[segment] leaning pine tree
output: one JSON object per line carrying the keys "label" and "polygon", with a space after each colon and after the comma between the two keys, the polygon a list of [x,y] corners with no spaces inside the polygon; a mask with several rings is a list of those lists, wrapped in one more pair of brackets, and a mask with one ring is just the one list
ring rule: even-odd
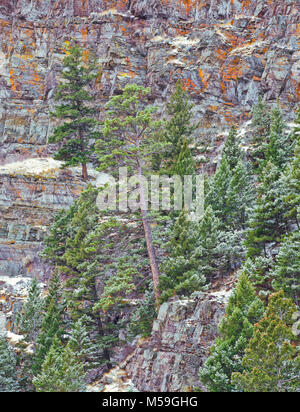
{"label": "leaning pine tree", "polygon": [[90,105],[94,98],[89,90],[97,76],[97,67],[95,58],[91,52],[86,52],[77,46],[68,48],[66,56],[63,61],[64,68],[61,74],[63,81],[59,84],[55,99],[61,103],[51,115],[63,122],[55,128],[53,134],[48,141],[51,143],[61,143],[61,147],[54,156],[55,160],[60,160],[64,162],[64,167],[82,165],[82,177],[86,182],[88,178],[87,163],[92,159],[93,147],[92,143],[96,136],[95,127],[98,122],[94,119],[95,109]]}
{"label": "leaning pine tree", "polygon": [[151,226],[147,206],[146,196],[147,196],[144,180],[146,170],[149,169],[149,161],[153,159],[153,155],[158,154],[165,148],[165,143],[161,140],[157,138],[157,131],[160,127],[160,122],[155,121],[154,114],[155,108],[149,105],[148,101],[150,90],[135,84],[128,84],[124,89],[120,95],[112,97],[105,107],[108,109],[103,131],[103,138],[97,142],[97,150],[102,170],[110,167],[125,165],[138,176],[138,182],[139,200],[141,216],[153,280],[156,302],[158,303],[160,294],[159,289],[159,274],[158,263],[154,246]]}

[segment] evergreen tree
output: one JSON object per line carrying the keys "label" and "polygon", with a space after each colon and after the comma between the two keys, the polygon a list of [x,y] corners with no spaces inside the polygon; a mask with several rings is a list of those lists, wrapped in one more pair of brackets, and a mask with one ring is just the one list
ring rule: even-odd
{"label": "evergreen tree", "polygon": [[291,223],[296,223],[300,230],[299,218],[300,212],[300,134],[297,135],[295,130],[294,132],[297,137],[295,150],[295,154],[291,164],[287,169],[282,179],[282,185],[284,190],[282,191],[281,198],[284,203],[284,207],[286,212],[286,216]]}
{"label": "evergreen tree", "polygon": [[[98,212],[96,201],[99,190],[89,185],[77,201],[76,210],[70,223],[72,230],[73,236],[66,239],[65,253],[62,257],[62,263],[58,269],[68,277],[65,284],[65,292],[69,314],[75,322],[85,314],[92,322],[88,325],[90,332],[96,334],[96,340],[102,340],[104,333],[104,328],[101,313],[94,311],[94,305],[99,301],[99,295],[97,285],[97,280],[100,274],[99,264],[96,257],[99,247],[99,239],[91,239],[91,235],[98,226],[99,220],[99,210]],[[104,347],[104,357],[109,364],[110,357],[108,350]]]}
{"label": "evergreen tree", "polygon": [[291,136],[286,133],[286,125],[283,119],[282,111],[278,105],[277,105],[271,114],[270,131],[268,138],[269,142],[266,147],[265,160],[265,164],[270,162],[283,171],[287,162],[291,156],[293,151],[293,143],[291,139]]}
{"label": "evergreen tree", "polygon": [[299,392],[300,388],[300,359],[299,350],[295,345],[295,338],[292,333],[293,315],[296,311],[296,307],[291,300],[284,297],[283,290],[270,297],[269,304],[264,316],[255,326],[254,335],[245,351],[245,355],[242,363],[244,368],[243,372],[232,373],[232,383],[240,390],[247,392]]}
{"label": "evergreen tree", "polygon": [[0,336],[0,392],[19,392],[19,387],[16,368],[17,364],[16,357],[13,351],[9,346],[4,336]]}
{"label": "evergreen tree", "polygon": [[235,230],[245,229],[248,223],[249,217],[249,211],[254,202],[254,190],[252,186],[252,177],[247,168],[247,166],[244,162],[240,160],[232,172],[232,176],[228,186],[226,196],[227,200],[226,211],[227,215],[223,215],[223,221],[225,219],[228,228]]}
{"label": "evergreen tree", "polygon": [[260,96],[258,102],[253,108],[252,113],[252,124],[251,122],[252,130],[251,137],[250,144],[251,142],[250,154],[255,171],[260,167],[261,161],[265,160],[265,155],[266,147],[269,142],[270,126],[271,121],[271,117],[269,109],[266,103],[265,104]]}
{"label": "evergreen tree", "polygon": [[222,156],[221,162],[217,170],[210,183],[208,188],[208,192],[206,196],[206,204],[211,206],[216,216],[227,226],[227,217],[231,212],[228,200],[229,193],[228,193],[231,182],[232,176],[232,172],[226,156]]}
{"label": "evergreen tree", "polygon": [[84,367],[85,371],[98,365],[97,359],[98,349],[97,345],[91,341],[89,334],[88,326],[92,321],[85,315],[81,318],[73,325],[68,345],[71,350],[76,356],[77,361],[81,363]]}
{"label": "evergreen tree", "polygon": [[216,215],[223,223],[223,228],[229,230],[240,230],[245,227],[248,219],[248,210],[253,202],[254,195],[252,185],[252,180],[247,165],[243,159],[243,155],[239,143],[236,128],[232,128],[223,150],[220,164],[214,176],[209,183],[206,195],[206,204],[212,207]]}
{"label": "evergreen tree", "polygon": [[64,304],[62,294],[61,280],[58,271],[55,271],[52,276],[49,283],[48,294],[45,300],[45,313],[42,322],[40,335],[37,342],[37,349],[33,364],[33,371],[36,376],[40,372],[44,359],[51,347],[54,339],[56,337],[60,338],[63,332],[63,320],[62,318],[64,310]]}
{"label": "evergreen tree", "polygon": [[25,303],[23,307],[22,313],[17,315],[17,325],[20,332],[25,335],[26,342],[33,343],[34,349],[34,354],[36,351],[36,346],[41,327],[44,308],[44,300],[41,295],[41,289],[36,278],[33,279],[30,285],[27,301]]}
{"label": "evergreen tree", "polygon": [[230,298],[226,310],[226,315],[223,319],[219,329],[220,336],[212,347],[208,358],[204,367],[200,369],[200,379],[210,392],[232,392],[236,390],[235,385],[231,383],[231,374],[234,372],[243,371],[242,362],[245,349],[254,331],[254,324],[263,316],[264,308],[262,301],[256,295],[256,291],[246,275],[242,274],[237,285]]}
{"label": "evergreen tree", "polygon": [[161,298],[163,302],[176,293],[178,295],[188,295],[198,290],[202,290],[206,282],[206,277],[198,269],[199,261],[192,255],[195,253],[197,238],[198,234],[194,224],[188,220],[187,211],[184,209],[180,214],[170,234],[170,239],[167,250],[169,253],[169,257],[164,262],[162,268],[163,273],[160,278],[162,294]]}
{"label": "evergreen tree", "polygon": [[172,169],[172,174],[181,176],[182,179],[186,176],[190,175],[193,176],[195,175],[195,165],[193,157],[190,149],[188,145],[188,141],[185,139],[182,144],[182,146],[180,152],[176,161]]}
{"label": "evergreen tree", "polygon": [[32,380],[37,392],[83,392],[86,390],[85,381],[85,374],[83,365],[80,359],[77,359],[77,352],[74,352],[69,345],[63,347],[60,343],[58,338],[55,338],[42,366],[41,373]]}
{"label": "evergreen tree", "polygon": [[243,154],[241,149],[240,140],[238,137],[237,129],[234,125],[230,130],[228,137],[226,141],[223,149],[222,156],[226,158],[228,164],[231,171],[232,170],[233,171],[236,167],[239,161],[243,159]]}
{"label": "evergreen tree", "polygon": [[280,251],[276,258],[271,275],[273,280],[272,285],[274,289],[278,291],[282,289],[287,297],[292,298],[299,306],[300,300],[300,231],[298,230],[291,233],[286,236],[281,244]]}
{"label": "evergreen tree", "polygon": [[91,102],[95,99],[88,88],[92,86],[93,80],[97,77],[96,64],[96,60],[92,53],[84,51],[79,46],[73,46],[68,49],[67,54],[63,61],[64,69],[61,74],[63,81],[60,82],[57,92],[55,95],[55,100],[61,103],[57,106],[52,116],[65,122],[54,129],[53,135],[49,139],[50,143],[62,143],[62,145],[53,158],[64,161],[64,167],[82,165],[82,176],[85,181],[88,179],[87,168],[87,163],[91,161],[93,152],[92,140],[96,138],[95,127],[97,123],[94,117],[95,113],[95,109],[91,107]]}
{"label": "evergreen tree", "polygon": [[286,209],[282,200],[281,195],[283,190],[282,183],[280,179],[280,170],[271,163],[268,163],[263,172],[263,180],[261,184],[258,188],[258,197],[255,205],[251,213],[249,224],[249,228],[247,232],[247,238],[245,243],[248,248],[248,256],[252,257],[260,255],[263,250],[264,252],[264,256],[267,257],[267,244],[274,242],[278,242],[283,234],[287,231],[287,219],[285,216]]}
{"label": "evergreen tree", "polygon": [[73,218],[78,209],[77,205],[78,203],[76,200],[70,207],[69,209],[62,209],[54,216],[54,220],[50,228],[48,236],[44,239],[45,248],[41,254],[42,257],[54,266],[58,266],[64,263],[64,259],[63,257],[66,250],[66,243],[68,238],[74,236],[74,229],[71,224]]}
{"label": "evergreen tree", "polygon": [[165,139],[168,144],[168,149],[164,153],[164,161],[166,165],[166,169],[172,169],[173,165],[177,163],[179,155],[185,140],[187,147],[191,140],[192,135],[199,125],[197,124],[192,124],[193,112],[193,106],[189,101],[188,95],[183,86],[180,80],[177,81],[175,91],[166,106],[169,119],[165,125]]}
{"label": "evergreen tree", "polygon": [[106,106],[108,110],[103,131],[103,138],[97,142],[97,150],[100,155],[99,160],[101,164],[101,169],[109,167],[125,165],[135,172],[138,177],[138,182],[139,200],[141,216],[153,280],[156,301],[158,304],[159,296],[159,277],[158,262],[153,242],[153,237],[150,223],[143,179],[147,170],[147,166],[154,153],[158,153],[165,148],[165,143],[157,139],[155,134],[162,124],[156,121],[154,117],[155,108],[147,104],[150,90],[134,84],[128,84],[120,95],[112,97]]}
{"label": "evergreen tree", "polygon": [[247,274],[250,280],[253,284],[258,290],[261,297],[269,295],[272,288],[270,283],[271,281],[271,277],[270,272],[272,268],[273,262],[273,257],[257,256],[253,257],[255,258],[248,258],[243,265],[242,271]]}

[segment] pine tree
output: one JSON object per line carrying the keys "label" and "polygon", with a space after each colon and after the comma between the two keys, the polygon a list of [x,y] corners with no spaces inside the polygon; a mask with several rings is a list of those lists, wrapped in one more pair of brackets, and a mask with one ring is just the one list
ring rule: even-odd
{"label": "pine tree", "polygon": [[17,364],[16,357],[13,351],[9,346],[4,336],[0,336],[0,392],[19,392],[19,387],[16,368]]}
{"label": "pine tree", "polygon": [[[76,321],[86,314],[91,320],[91,324],[88,325],[90,332],[96,334],[96,340],[102,340],[104,335],[104,327],[101,313],[94,311],[94,306],[100,298],[97,287],[97,280],[100,274],[99,264],[96,257],[98,252],[99,244],[99,238],[91,239],[91,235],[98,226],[99,220],[99,213],[96,202],[99,190],[89,185],[77,201],[76,210],[70,223],[72,236],[66,239],[65,253],[62,257],[62,264],[58,267],[67,278],[65,285],[65,292],[67,303],[68,311],[72,319]],[[104,347],[104,357],[110,366],[110,356],[108,350]]]}
{"label": "pine tree", "polygon": [[292,333],[293,315],[296,311],[296,307],[291,300],[284,297],[283,290],[270,297],[269,304],[264,316],[255,326],[254,335],[245,351],[245,355],[242,363],[244,368],[244,372],[233,373],[232,378],[232,382],[240,390],[247,392],[299,392],[300,388],[300,359],[299,350],[295,345],[295,337]]}
{"label": "pine tree", "polygon": [[238,134],[236,126],[233,126],[230,130],[228,137],[226,141],[223,149],[222,156],[226,158],[228,164],[231,171],[232,170],[233,171],[236,167],[239,161],[243,159],[243,154],[241,149],[240,140],[238,136]]}
{"label": "pine tree", "polygon": [[55,100],[61,103],[57,106],[52,116],[65,122],[54,129],[53,135],[49,139],[50,143],[62,143],[62,145],[53,158],[64,161],[64,167],[82,165],[82,176],[85,181],[88,179],[87,168],[87,164],[92,158],[93,150],[92,141],[98,136],[95,132],[96,120],[94,119],[95,109],[90,106],[94,98],[89,89],[92,85],[94,80],[97,76],[97,70],[96,60],[92,53],[84,51],[79,46],[74,46],[67,49],[67,54],[63,61],[64,69],[61,74],[63,81],[60,82],[57,92],[55,95]]}
{"label": "pine tree", "polygon": [[260,255],[263,250],[264,252],[264,256],[267,257],[267,245],[273,242],[278,242],[283,234],[287,231],[287,219],[285,216],[286,209],[281,198],[282,190],[283,192],[282,182],[280,178],[280,171],[277,167],[270,163],[268,163],[263,172],[263,180],[261,184],[258,188],[258,197],[250,216],[249,227],[247,234],[247,238],[245,243],[248,248],[248,257],[252,257]]}
{"label": "pine tree", "polygon": [[262,316],[264,312],[264,307],[262,302],[256,295],[256,291],[246,275],[242,274],[237,285],[229,299],[229,302],[226,309],[226,314],[219,328],[220,334],[210,351],[210,355],[207,360],[204,367],[200,369],[200,379],[210,392],[232,392],[236,390],[235,385],[231,383],[231,373],[243,370],[242,361],[245,349],[254,331],[254,325]]}
{"label": "pine tree", "polygon": [[298,230],[287,235],[284,239],[281,244],[280,250],[276,258],[271,275],[273,280],[272,285],[274,289],[278,291],[282,289],[287,297],[292,298],[299,306],[300,300],[300,231]]}
{"label": "pine tree", "polygon": [[60,338],[63,333],[63,320],[62,318],[64,310],[64,304],[62,294],[61,280],[58,271],[55,271],[52,276],[49,283],[48,294],[45,300],[45,311],[42,322],[40,335],[37,341],[37,349],[32,368],[35,375],[37,375],[41,370],[44,359],[51,347],[55,337]]}
{"label": "pine tree", "polygon": [[[281,198],[284,203],[284,206],[286,210],[286,216],[291,223],[296,223],[300,230],[299,218],[300,212],[300,134],[296,133],[297,128],[295,128],[294,134],[297,138],[294,157],[291,164],[287,169],[282,179],[283,183],[284,190],[282,191]],[[300,125],[300,118],[299,123]],[[300,115],[300,109],[299,112]]]}
{"label": "pine tree", "polygon": [[195,174],[195,165],[193,157],[190,149],[188,145],[188,141],[185,139],[182,144],[182,146],[180,152],[176,161],[174,164],[173,168],[171,170],[172,174],[177,175],[178,175],[183,179],[184,177],[189,175],[194,176]]}
{"label": "pine tree", "polygon": [[247,274],[250,280],[257,289],[261,297],[268,296],[272,290],[270,282],[271,282],[271,277],[270,272],[272,268],[273,262],[273,257],[257,256],[253,257],[255,258],[249,258],[244,262],[242,270],[245,274]]}
{"label": "pine tree", "polygon": [[209,190],[206,196],[206,204],[211,206],[215,214],[226,226],[227,224],[227,215],[231,212],[228,200],[229,193],[228,192],[232,177],[232,172],[226,156],[222,156],[220,164],[216,172],[209,185]]}
{"label": "pine tree", "polygon": [[66,248],[66,243],[68,238],[74,236],[74,229],[71,224],[72,220],[74,216],[77,211],[77,200],[67,209],[62,209],[54,216],[54,220],[50,228],[48,236],[44,239],[45,248],[41,254],[42,257],[54,266],[58,266],[64,262],[63,258]]}
{"label": "pine tree", "polygon": [[189,101],[188,95],[183,86],[180,80],[177,81],[175,91],[166,106],[169,117],[165,125],[165,138],[168,145],[168,150],[164,152],[164,161],[166,164],[166,169],[171,168],[177,162],[185,140],[187,145],[191,142],[192,135],[198,127],[198,124],[192,124],[193,112],[193,105]]}
{"label": "pine tree", "polygon": [[76,356],[77,361],[83,365],[85,371],[94,367],[98,365],[97,359],[98,349],[97,345],[91,341],[89,334],[88,326],[91,322],[91,319],[88,318],[88,316],[84,315],[73,325],[68,345],[71,350]]}
{"label": "pine tree", "polygon": [[25,303],[23,307],[22,313],[18,315],[17,320],[17,325],[21,333],[25,335],[26,342],[33,343],[34,351],[35,354],[36,350],[36,346],[41,327],[44,308],[44,300],[41,295],[41,289],[36,278],[33,279],[30,285],[27,301]]}
{"label": "pine tree", "polygon": [[215,215],[211,207],[210,206],[206,209],[203,217],[196,227],[197,235],[196,247],[192,254],[192,259],[199,263],[197,269],[202,276],[205,276],[206,281],[209,282],[214,278],[224,274],[226,271],[228,263],[225,250],[224,249],[224,233],[222,229],[221,221]]}
{"label": "pine tree", "polygon": [[169,257],[164,262],[162,268],[162,274],[160,278],[162,294],[161,299],[163,302],[176,293],[178,295],[189,295],[195,291],[202,290],[207,281],[204,274],[198,271],[198,260],[193,257],[193,253],[195,252],[197,237],[197,232],[193,223],[188,221],[187,212],[185,208],[180,214],[170,234],[170,239],[167,250],[169,253]]}
{"label": "pine tree", "polygon": [[227,201],[226,210],[226,214],[224,217],[228,228],[235,230],[245,229],[249,219],[249,211],[254,202],[254,196],[255,198],[254,190],[252,186],[252,177],[246,165],[243,161],[239,160],[232,172],[232,176],[227,189],[226,197]]}
{"label": "pine tree", "polygon": [[252,113],[252,124],[251,122],[252,130],[251,137],[250,144],[251,142],[250,154],[252,161],[254,170],[257,170],[260,166],[261,162],[265,160],[265,155],[266,147],[269,142],[269,138],[271,118],[270,112],[268,107],[266,103],[265,104],[260,96],[258,102],[253,108]]}
{"label": "pine tree", "polygon": [[84,368],[82,362],[77,357],[77,353],[73,351],[69,345],[63,347],[60,343],[58,338],[55,338],[42,366],[41,373],[32,380],[37,392],[84,392],[86,389]]}
{"label": "pine tree", "polygon": [[286,134],[286,125],[283,119],[282,111],[278,105],[274,109],[271,114],[270,131],[268,138],[269,142],[266,147],[265,156],[265,160],[264,164],[270,162],[280,169],[280,170],[284,170],[285,166],[292,154],[293,150],[293,143],[290,135]]}
{"label": "pine tree", "polygon": [[160,128],[162,123],[155,121],[154,114],[156,109],[148,104],[148,99],[150,90],[134,84],[128,84],[124,89],[120,95],[112,97],[106,106],[108,110],[103,131],[103,138],[97,142],[97,150],[100,154],[99,161],[101,164],[101,169],[109,167],[125,165],[135,172],[138,177],[138,184],[141,219],[143,226],[155,292],[156,301],[158,304],[159,296],[159,277],[158,262],[154,245],[152,231],[150,223],[143,181],[143,177],[147,171],[147,166],[154,153],[158,153],[165,148],[165,143],[157,139],[154,133]]}

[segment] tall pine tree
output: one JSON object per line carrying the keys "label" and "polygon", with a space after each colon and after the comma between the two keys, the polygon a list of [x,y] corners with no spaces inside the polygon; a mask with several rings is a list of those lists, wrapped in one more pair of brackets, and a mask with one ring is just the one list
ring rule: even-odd
{"label": "tall pine tree", "polygon": [[95,109],[90,105],[94,98],[90,90],[97,75],[97,70],[96,59],[90,51],[86,52],[76,45],[67,49],[67,54],[63,61],[64,68],[61,74],[62,80],[59,85],[54,99],[60,103],[52,114],[52,116],[64,122],[55,128],[53,133],[49,140],[50,143],[61,143],[61,147],[53,158],[64,161],[64,167],[82,165],[82,176],[85,181],[88,179],[87,167],[87,163],[91,161],[93,152],[93,141],[97,136],[95,129],[97,122],[94,117],[95,113]]}

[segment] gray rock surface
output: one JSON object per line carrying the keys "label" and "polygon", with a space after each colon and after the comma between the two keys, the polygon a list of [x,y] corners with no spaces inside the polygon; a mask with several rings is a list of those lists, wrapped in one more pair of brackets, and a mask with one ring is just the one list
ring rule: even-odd
{"label": "gray rock surface", "polygon": [[157,319],[154,323],[151,338],[140,341],[134,353],[128,357],[123,366],[134,385],[139,391],[160,392],[180,392],[189,391],[201,386],[198,376],[199,369],[204,363],[209,354],[209,349],[218,334],[218,326],[224,314],[226,305],[230,294],[230,290],[222,290],[218,292],[207,294],[200,294],[195,298],[187,300],[178,300],[166,303],[161,306]]}

